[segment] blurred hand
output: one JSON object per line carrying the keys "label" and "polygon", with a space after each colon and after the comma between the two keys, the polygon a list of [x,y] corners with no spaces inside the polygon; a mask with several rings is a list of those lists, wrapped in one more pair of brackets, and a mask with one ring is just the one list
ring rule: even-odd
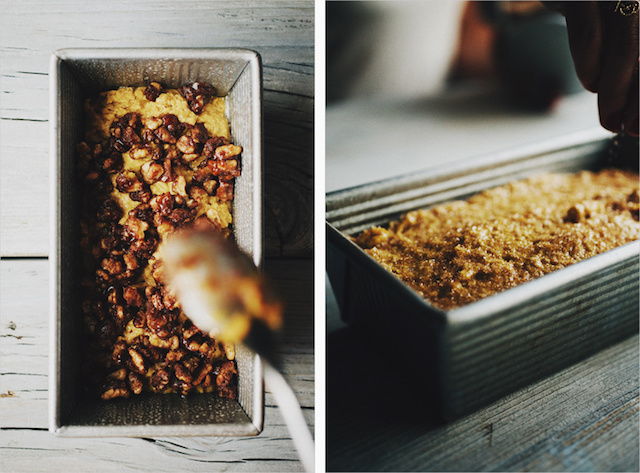
{"label": "blurred hand", "polygon": [[638,90],[639,86],[638,77],[638,12],[625,16],[615,9],[623,4],[631,4],[632,2],[567,1],[562,4],[566,19],[571,52],[578,76],[585,88],[598,94],[598,101],[600,121],[603,127],[613,132],[624,131],[634,136],[638,136]]}

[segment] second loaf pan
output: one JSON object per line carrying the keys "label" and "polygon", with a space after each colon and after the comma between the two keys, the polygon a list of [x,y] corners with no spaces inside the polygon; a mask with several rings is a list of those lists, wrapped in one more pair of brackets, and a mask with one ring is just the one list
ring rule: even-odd
{"label": "second loaf pan", "polygon": [[[628,244],[487,298],[447,312],[435,308],[384,268],[349,239],[372,225],[385,225],[408,211],[468,197],[483,190],[546,171],[569,172],[623,164],[626,156],[616,151],[611,136],[600,133],[584,133],[508,153],[486,157],[448,167],[332,193],[327,196],[327,272],[343,318],[349,324],[372,330],[379,338],[402,348],[403,361],[419,384],[434,386],[440,413],[446,420],[459,417],[584,358],[607,346],[638,332],[639,293],[638,265],[639,241]],[[637,148],[626,158],[637,166]]]}

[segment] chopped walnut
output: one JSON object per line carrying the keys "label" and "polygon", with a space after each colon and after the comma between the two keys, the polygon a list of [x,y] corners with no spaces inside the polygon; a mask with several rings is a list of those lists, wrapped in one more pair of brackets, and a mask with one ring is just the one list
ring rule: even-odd
{"label": "chopped walnut", "polygon": [[142,296],[137,288],[130,286],[123,289],[123,297],[128,305],[136,307],[141,307],[144,302],[143,296]]}
{"label": "chopped walnut", "polygon": [[142,184],[138,179],[136,174],[131,171],[122,171],[116,178],[116,188],[121,192],[138,192],[143,189]]}
{"label": "chopped walnut", "polygon": [[142,176],[146,183],[151,184],[159,180],[164,172],[163,166],[159,164],[152,161],[148,161],[143,164],[141,168],[141,172]]}
{"label": "chopped walnut", "polygon": [[195,146],[196,144],[192,137],[186,135],[182,135],[176,142],[176,148],[182,152],[189,154],[194,153],[196,149]]}
{"label": "chopped walnut", "polygon": [[144,92],[145,98],[150,101],[155,101],[159,96],[162,92],[162,86],[160,83],[156,82],[151,82],[147,87]]}
{"label": "chopped walnut", "polygon": [[201,113],[204,107],[209,100],[211,96],[215,95],[215,89],[210,84],[202,82],[195,82],[191,84],[181,87],[178,89],[180,93],[187,101],[189,107],[194,113],[199,114]]}
{"label": "chopped walnut", "polygon": [[100,396],[102,400],[107,400],[116,398],[121,397],[129,397],[130,392],[126,384],[123,380],[109,380],[105,385]]}

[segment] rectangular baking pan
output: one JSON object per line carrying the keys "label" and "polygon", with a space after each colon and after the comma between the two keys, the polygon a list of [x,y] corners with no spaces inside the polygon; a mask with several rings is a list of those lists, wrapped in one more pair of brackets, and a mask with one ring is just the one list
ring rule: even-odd
{"label": "rectangular baking pan", "polygon": [[260,357],[242,347],[236,347],[239,378],[238,400],[219,399],[214,394],[197,394],[186,397],[146,393],[127,399],[118,399],[108,402],[88,398],[83,392],[80,365],[82,353],[83,320],[79,297],[79,235],[78,186],[75,167],[75,146],[83,137],[83,100],[89,96],[122,86],[143,86],[153,79],[172,89],[197,80],[211,83],[226,100],[232,142],[242,146],[242,175],[236,180],[233,207],[233,235],[239,247],[260,267],[262,262],[263,229],[262,220],[262,170],[261,60],[257,52],[239,49],[67,49],[54,52],[50,60],[51,205],[50,298],[50,352],[49,421],[50,431],[63,436],[168,436],[199,435],[232,436],[257,435],[263,426],[263,384]]}
{"label": "rectangular baking pan", "polygon": [[514,151],[491,156],[328,194],[327,199],[327,271],[343,320],[374,335],[374,346],[401,347],[403,363],[417,385],[430,386],[440,415],[445,419],[457,418],[582,359],[601,349],[638,332],[639,296],[639,242],[634,242],[463,307],[447,311],[436,309],[379,264],[350,240],[349,236],[375,225],[385,225],[408,211],[468,197],[480,191],[546,171],[570,172],[607,166],[638,167],[638,148],[620,143],[609,135],[595,131],[577,134]]}

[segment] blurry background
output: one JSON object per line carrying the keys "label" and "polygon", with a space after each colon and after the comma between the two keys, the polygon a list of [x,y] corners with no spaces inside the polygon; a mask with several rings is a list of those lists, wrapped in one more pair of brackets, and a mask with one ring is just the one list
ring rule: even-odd
{"label": "blurry background", "polygon": [[582,88],[575,73],[569,50],[564,18],[537,2],[469,2],[454,0],[446,2],[426,1],[327,2],[327,53],[326,186],[331,191],[472,157],[589,128],[599,128],[597,97]]}

